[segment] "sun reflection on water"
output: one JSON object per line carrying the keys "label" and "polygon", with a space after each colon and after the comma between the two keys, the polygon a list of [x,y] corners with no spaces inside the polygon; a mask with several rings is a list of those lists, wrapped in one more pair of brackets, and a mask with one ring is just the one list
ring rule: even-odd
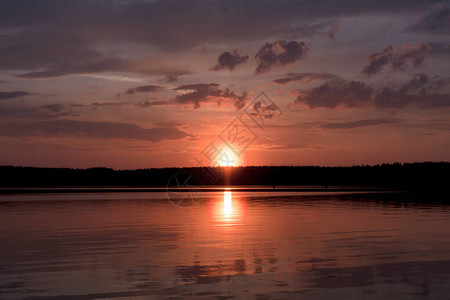
{"label": "sun reflection on water", "polygon": [[233,214],[232,199],[232,192],[230,191],[224,191],[223,209],[223,213],[225,217],[230,216]]}
{"label": "sun reflection on water", "polygon": [[217,226],[230,229],[236,229],[241,226],[245,222],[246,208],[245,202],[238,196],[233,194],[233,193],[229,188],[218,194],[210,203],[210,211],[209,216],[211,221]]}

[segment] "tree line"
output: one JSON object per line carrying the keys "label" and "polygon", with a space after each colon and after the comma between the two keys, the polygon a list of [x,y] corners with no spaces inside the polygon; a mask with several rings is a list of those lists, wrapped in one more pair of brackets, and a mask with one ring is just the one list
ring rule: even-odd
{"label": "tree line", "polygon": [[217,185],[228,185],[311,186],[348,186],[389,187],[422,189],[431,188],[442,188],[447,186],[450,169],[450,162],[422,162],[420,163],[401,163],[339,167],[301,166],[259,166],[225,167],[154,168],[150,169],[118,170],[103,167],[83,169],[0,166],[0,187],[147,187],[158,187],[182,185],[200,186]]}

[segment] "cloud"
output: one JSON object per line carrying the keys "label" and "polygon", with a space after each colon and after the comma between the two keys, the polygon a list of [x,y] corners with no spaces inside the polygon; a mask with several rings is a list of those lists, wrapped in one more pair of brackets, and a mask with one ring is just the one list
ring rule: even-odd
{"label": "cloud", "polygon": [[155,101],[147,101],[135,104],[138,106],[142,108],[146,108],[152,106],[157,106],[166,105],[170,103],[167,101],[162,100],[159,100]]}
{"label": "cloud", "polygon": [[0,84],[6,84],[10,82],[6,81],[0,80]]}
{"label": "cloud", "polygon": [[339,106],[348,107],[374,106],[379,108],[392,109],[396,109],[403,108],[410,105],[414,105],[419,108],[425,109],[445,107],[450,107],[450,95],[439,91],[450,82],[450,77],[443,78],[437,76],[431,77],[425,74],[415,74],[411,80],[403,85],[396,89],[387,87],[377,90],[361,82],[356,81],[332,80],[312,89],[297,90],[298,96],[295,103],[301,103],[313,108],[320,107],[335,108]]}
{"label": "cloud", "polygon": [[[74,28],[57,30],[49,28],[39,29],[21,30],[17,32],[1,36],[2,40],[0,47],[0,69],[18,71],[16,77],[24,79],[50,78],[76,74],[87,74],[111,72],[134,73],[146,75],[161,75],[169,73],[188,73],[180,67],[174,67],[167,63],[156,58],[125,55],[127,58],[111,53],[104,53],[97,48],[95,40],[91,40],[89,34],[79,35]],[[121,76],[109,77],[116,80],[121,80]],[[107,78],[107,75],[98,75],[97,76]],[[52,24],[52,28],[57,25]]]}
{"label": "cloud", "polygon": [[44,119],[50,119],[59,117],[64,116],[76,116],[77,114],[72,107],[68,107],[60,104],[49,104],[36,107],[26,108],[0,108],[0,115],[3,121],[7,118],[21,118],[29,120]]}
{"label": "cloud", "polygon": [[169,101],[161,100],[157,100],[153,101],[148,101],[136,103],[130,102],[110,102],[96,103],[92,103],[89,105],[94,107],[90,110],[95,110],[101,107],[111,107],[132,106],[146,108],[152,106],[168,105],[171,104]]}
{"label": "cloud", "polygon": [[172,140],[183,139],[192,135],[173,127],[143,128],[137,125],[128,123],[94,122],[67,120],[56,120],[54,121],[47,121],[27,123],[12,123],[0,124],[0,135],[14,137],[29,137],[33,136],[46,137],[70,137],[100,139],[130,139],[156,142],[166,140]]}
{"label": "cloud", "polygon": [[194,108],[199,108],[201,105],[201,103],[217,103],[217,105],[221,105],[224,102],[230,103],[236,107],[236,109],[240,109],[244,107],[247,99],[247,95],[245,92],[241,95],[236,94],[228,88],[222,89],[219,84],[213,83],[203,84],[205,83],[198,83],[200,84],[183,85],[176,88],[173,90],[180,91],[185,91],[185,93],[180,95],[176,96],[176,103],[184,104],[191,103],[194,105]]}
{"label": "cloud", "polygon": [[[0,70],[21,72],[18,77],[30,79],[56,77],[77,74],[89,74],[105,72],[134,73],[159,76],[188,71],[183,67],[174,67],[162,60],[154,59],[136,54],[132,49],[147,49],[151,52],[177,52],[189,50],[206,45],[226,44],[231,45],[241,42],[266,40],[273,37],[288,38],[302,38],[315,35],[323,35],[323,28],[336,22],[339,18],[370,15],[411,13],[419,9],[427,9],[442,1],[435,0],[361,1],[354,0],[341,2],[331,0],[315,1],[305,3],[294,0],[277,1],[279,0],[239,0],[211,1],[207,0],[103,1],[39,1],[38,6],[34,0],[15,1],[0,1],[0,33],[2,42],[0,48]],[[330,36],[334,36],[337,26],[330,32]]]}
{"label": "cloud", "polygon": [[41,109],[45,109],[50,111],[54,113],[57,113],[63,110],[64,108],[64,106],[60,104],[47,104],[49,105],[45,105],[38,107]]}
{"label": "cloud", "polygon": [[382,70],[384,66],[390,65],[391,69],[396,70],[404,70],[409,64],[413,69],[422,64],[425,58],[425,52],[430,50],[429,44],[425,43],[420,43],[416,45],[404,44],[402,48],[397,51],[393,46],[389,45],[381,52],[372,54],[368,58],[368,64],[363,68],[362,73],[370,76],[374,75],[378,73]]}
{"label": "cloud", "polygon": [[424,109],[445,107],[450,107],[450,95],[442,93],[438,91],[450,83],[450,77],[443,78],[438,76],[431,77],[425,74],[415,74],[411,80],[397,90],[390,88],[385,88],[375,94],[373,100],[375,106],[383,108],[402,108],[411,105],[416,105],[416,106]]}
{"label": "cloud", "polygon": [[319,80],[330,80],[337,79],[341,78],[337,75],[328,73],[287,73],[286,75],[287,77],[280,78],[273,81],[274,82],[280,84],[287,84],[288,82],[295,81],[300,81],[311,82]]}
{"label": "cloud", "polygon": [[359,106],[366,103],[370,103],[373,92],[372,88],[367,86],[363,83],[358,81],[331,80],[315,88],[304,90],[301,89],[296,91],[300,94],[297,98],[296,102],[305,104],[312,108],[319,107],[335,108],[338,106],[343,106],[350,107]]}
{"label": "cloud", "polygon": [[415,105],[420,108],[427,109],[433,108],[450,107],[450,95],[448,94],[433,93],[423,94],[409,94],[401,91],[395,90],[388,88],[386,88],[381,91],[375,95],[373,101],[375,106],[382,108],[395,108],[397,109],[405,107],[409,105]]}
{"label": "cloud", "polygon": [[291,143],[289,144],[259,144],[258,146],[261,148],[265,150],[284,150],[303,149],[319,149],[322,147],[307,144],[301,143]]}
{"label": "cloud", "polygon": [[26,96],[30,95],[30,93],[22,91],[14,91],[12,92],[0,92],[0,100],[3,100],[17,98]]}
{"label": "cloud", "polygon": [[90,103],[89,106],[92,106],[91,111],[94,111],[102,107],[115,107],[128,106],[133,104],[129,102],[93,102],[95,103]]}
{"label": "cloud", "polygon": [[247,62],[247,61],[249,57],[248,55],[244,56],[240,56],[236,49],[235,51],[234,49],[233,53],[227,52],[223,52],[218,58],[218,63],[213,67],[210,69],[216,71],[225,69],[232,70],[238,65]]}
{"label": "cloud", "polygon": [[238,41],[259,40],[268,36],[276,36],[286,31],[285,24],[301,28],[310,24],[317,20],[328,20],[334,17],[351,17],[361,15],[387,13],[405,13],[432,6],[442,0],[430,0],[425,2],[420,0],[378,1],[353,1],[338,2],[330,0],[303,3],[296,0],[270,0],[266,1],[254,0],[239,0],[211,1],[206,0],[122,1],[42,1],[37,6],[33,0],[24,0],[20,1],[0,1],[0,26],[5,29],[14,28],[38,28],[43,31],[62,31],[72,37],[83,36],[90,40],[107,43],[120,42],[147,44],[168,49],[186,49],[205,44],[211,44],[226,41]]}
{"label": "cloud", "polygon": [[272,43],[267,43],[261,48],[255,56],[259,63],[255,71],[255,74],[259,74],[264,73],[269,71],[275,67],[281,67],[286,65],[295,63],[297,61],[302,59],[309,49],[304,42],[290,41],[280,40]]}
{"label": "cloud", "polygon": [[407,28],[406,32],[417,32],[437,34],[450,34],[450,10],[448,6],[442,5],[437,5],[432,8],[425,14],[415,23]]}
{"label": "cloud", "polygon": [[124,93],[128,95],[133,95],[136,93],[147,93],[159,91],[165,89],[161,86],[155,85],[146,85],[142,86],[137,86],[129,89]]}
{"label": "cloud", "polygon": [[442,88],[450,83],[450,77],[441,77],[437,76],[431,77],[426,74],[422,73],[418,73],[413,75],[411,80],[403,86],[399,91],[403,93],[410,92],[416,92],[420,94],[425,94],[431,91],[436,91]]}
{"label": "cloud", "polygon": [[168,83],[174,82],[178,81],[179,77],[179,75],[175,74],[166,74],[163,78],[159,80],[159,82]]}
{"label": "cloud", "polygon": [[323,122],[319,124],[319,127],[326,129],[351,129],[361,127],[374,126],[376,125],[391,124],[397,123],[401,120],[398,119],[390,118],[384,118],[382,119],[367,119],[355,121],[347,122]]}

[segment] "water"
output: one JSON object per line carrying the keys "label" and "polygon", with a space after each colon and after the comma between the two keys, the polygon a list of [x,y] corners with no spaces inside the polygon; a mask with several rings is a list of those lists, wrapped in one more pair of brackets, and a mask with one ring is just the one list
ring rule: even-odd
{"label": "water", "polygon": [[[40,194],[0,196],[0,299],[9,299],[224,299],[450,299],[450,211],[448,206],[412,202],[408,195],[393,193],[368,193],[248,192],[225,191],[202,193],[192,206],[178,208],[161,192],[150,193]],[[172,200],[184,195],[172,195]],[[429,202],[440,199],[421,199]]]}

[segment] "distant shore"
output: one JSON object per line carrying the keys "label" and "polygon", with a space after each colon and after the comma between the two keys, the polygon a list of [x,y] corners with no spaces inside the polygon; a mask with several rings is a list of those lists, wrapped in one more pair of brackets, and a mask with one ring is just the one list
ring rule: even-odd
{"label": "distant shore", "polygon": [[265,187],[227,187],[194,187],[184,188],[162,187],[149,188],[145,187],[141,188],[131,187],[133,188],[125,187],[73,187],[65,188],[61,187],[55,188],[0,188],[0,194],[23,194],[46,193],[135,193],[140,192],[144,193],[165,192],[176,192],[181,193],[194,192],[221,192],[225,191],[244,192],[402,192],[403,190],[399,189],[375,187],[370,188],[366,187],[334,187],[330,188],[308,187],[282,187],[282,186],[274,188],[269,186]]}
{"label": "distant shore", "polygon": [[138,191],[152,192],[177,188],[189,190],[203,188],[213,191],[215,187],[218,191],[228,187],[242,188],[242,190],[265,191],[276,189],[278,191],[295,191],[299,190],[318,191],[389,190],[447,190],[447,176],[450,172],[450,162],[422,162],[420,163],[398,163],[367,166],[333,167],[303,166],[265,166],[163,168],[128,170],[117,170],[106,168],[74,169],[64,168],[47,168],[0,166],[0,193],[29,192],[69,192],[73,193],[86,192],[133,192]]}

